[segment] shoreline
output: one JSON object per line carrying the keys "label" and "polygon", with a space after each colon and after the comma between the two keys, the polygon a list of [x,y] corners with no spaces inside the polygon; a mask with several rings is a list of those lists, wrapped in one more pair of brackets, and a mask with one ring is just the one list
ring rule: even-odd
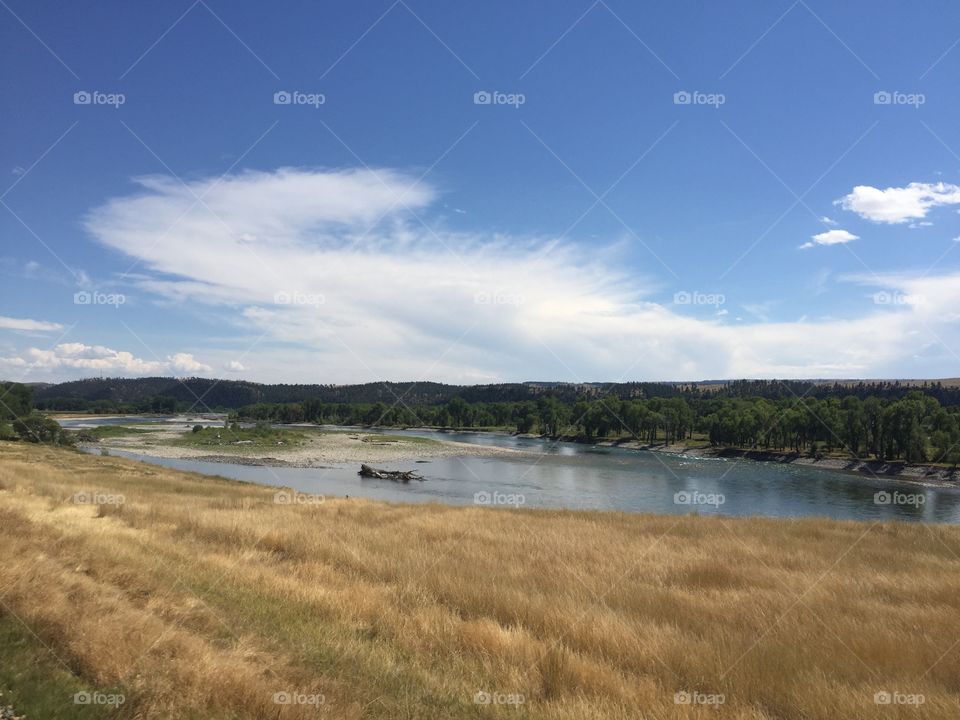
{"label": "shoreline", "polygon": [[[288,424],[280,427],[316,429],[322,441],[278,451],[274,448],[260,452],[217,452],[204,449],[178,446],[171,443],[191,425],[168,424],[142,424],[157,431],[148,438],[114,438],[96,443],[82,443],[85,449],[113,449],[166,458],[260,466],[317,468],[329,463],[337,464],[391,462],[462,456],[536,456],[536,451],[491,446],[445,439],[444,435],[463,432],[601,447],[654,452],[673,456],[703,459],[737,459],[800,466],[834,472],[948,488],[960,485],[960,468],[948,468],[925,463],[909,464],[904,462],[832,457],[819,458],[802,453],[715,446],[705,443],[698,445],[647,443],[631,439],[615,440],[608,439],[592,440],[574,437],[552,439],[544,436],[478,428],[454,429],[450,428],[412,427],[407,428],[322,425],[303,423]],[[404,442],[393,439],[381,442],[375,438],[397,430],[429,433],[435,437]],[[119,414],[98,417],[124,417]]]}
{"label": "shoreline", "polygon": [[960,469],[953,469],[927,464],[914,464],[857,458],[817,457],[789,451],[757,450],[706,445],[696,446],[658,444],[654,445],[631,442],[621,442],[602,441],[593,444],[604,447],[615,447],[641,450],[685,457],[715,459],[743,459],[752,461],[801,466],[829,471],[943,487],[955,487],[960,480]]}
{"label": "shoreline", "polygon": [[382,439],[380,433],[357,431],[334,432],[318,430],[301,444],[282,447],[275,446],[254,448],[227,443],[208,446],[184,446],[176,443],[191,429],[189,424],[163,426],[130,424],[131,428],[144,427],[153,431],[148,434],[105,438],[97,442],[81,442],[78,446],[85,451],[112,450],[161,458],[190,460],[243,465],[306,468],[323,468],[333,464],[351,464],[364,463],[374,465],[385,463],[417,461],[451,457],[514,457],[536,455],[526,451],[445,440],[412,437],[408,440],[396,436]]}

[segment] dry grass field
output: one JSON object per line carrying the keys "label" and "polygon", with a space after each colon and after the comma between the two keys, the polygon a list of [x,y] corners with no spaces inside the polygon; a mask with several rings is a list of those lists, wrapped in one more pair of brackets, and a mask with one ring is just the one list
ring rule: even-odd
{"label": "dry grass field", "polygon": [[960,528],[914,524],[709,518],[387,504],[353,499],[276,503],[273,489],[178,472],[121,459],[24,444],[0,443],[0,692],[28,717],[215,718],[543,718],[571,720],[602,718],[736,718],[742,720],[868,718],[960,718]]}

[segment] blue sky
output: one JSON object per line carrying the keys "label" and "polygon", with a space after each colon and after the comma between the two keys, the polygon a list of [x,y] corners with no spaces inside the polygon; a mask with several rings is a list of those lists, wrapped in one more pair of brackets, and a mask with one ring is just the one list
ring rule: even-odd
{"label": "blue sky", "polygon": [[264,3],[208,1],[72,4],[2,0],[0,30],[0,158],[0,288],[0,377],[46,381],[104,375],[174,374],[307,382],[425,379],[452,381],[691,379],[741,377],[946,377],[960,375],[960,249],[959,5],[952,3],[778,1],[722,3],[461,2]]}

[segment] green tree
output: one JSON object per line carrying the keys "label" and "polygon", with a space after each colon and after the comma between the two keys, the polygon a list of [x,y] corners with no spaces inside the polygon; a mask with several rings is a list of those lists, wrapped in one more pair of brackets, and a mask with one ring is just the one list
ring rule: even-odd
{"label": "green tree", "polygon": [[454,396],[447,404],[447,411],[455,427],[460,428],[464,426],[467,422],[469,410],[468,406],[465,400],[459,396]]}
{"label": "green tree", "polygon": [[60,425],[54,420],[38,412],[33,412],[25,416],[16,418],[12,423],[14,433],[22,440],[37,443],[56,443],[67,438],[62,432]]}

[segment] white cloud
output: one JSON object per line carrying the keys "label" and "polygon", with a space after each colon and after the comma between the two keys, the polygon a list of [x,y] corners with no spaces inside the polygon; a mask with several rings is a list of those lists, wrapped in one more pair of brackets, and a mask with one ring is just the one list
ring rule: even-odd
{"label": "white cloud", "polygon": [[820,216],[819,221],[823,224],[829,226],[837,226],[838,222],[827,216]]}
{"label": "white cloud", "polygon": [[856,186],[851,193],[836,201],[843,209],[852,211],[864,218],[876,222],[894,224],[925,218],[930,209],[937,206],[960,204],[960,186],[943,183],[921,183],[915,182],[901,188],[891,187],[883,190],[870,186]]}
{"label": "white cloud", "polygon": [[812,236],[811,241],[798,246],[802,249],[810,248],[819,245],[830,245],[841,244],[853,241],[859,239],[859,236],[853,234],[845,230],[839,229],[833,229]]}
{"label": "white cloud", "polygon": [[244,372],[247,368],[243,364],[237,361],[233,360],[225,364],[224,369],[230,372]]}
{"label": "white cloud", "polygon": [[[428,378],[456,382],[483,382],[544,377],[575,379],[634,377],[665,379],[700,377],[826,377],[894,374],[888,369],[914,352],[911,343],[896,341],[916,329],[915,315],[937,305],[880,307],[868,301],[848,319],[771,322],[767,308],[752,308],[754,319],[730,324],[718,316],[700,317],[694,310],[657,304],[647,299],[660,288],[648,279],[631,273],[608,251],[537,239],[455,232],[429,221],[427,212],[439,193],[396,171],[311,171],[285,169],[191,182],[189,191],[171,179],[141,178],[139,195],[113,199],[87,216],[86,228],[101,243],[139,260],[145,274],[136,281],[142,289],[232,325],[237,336],[265,339],[247,354],[268,374],[259,380],[333,382]],[[832,229],[813,238],[847,243],[846,231]],[[230,354],[211,347],[204,352],[229,370]],[[940,337],[956,336],[956,329],[937,326]],[[960,307],[960,283],[955,283],[951,302]],[[216,213],[195,204],[194,192]],[[938,307],[950,307],[945,294]]]}
{"label": "white cloud", "polygon": [[26,368],[35,373],[47,377],[75,377],[78,371],[91,371],[132,376],[158,374],[192,374],[211,371],[210,367],[198,362],[188,353],[177,353],[168,357],[163,361],[138,358],[129,352],[116,350],[103,346],[75,342],[59,344],[48,350],[30,348],[20,355],[0,358],[0,366]]}
{"label": "white cloud", "polygon": [[174,372],[184,374],[189,374],[209,372],[213,369],[209,366],[195,360],[192,354],[179,352],[168,357],[168,365]]}
{"label": "white cloud", "polygon": [[63,326],[59,323],[26,319],[15,318],[0,316],[0,329],[33,332],[49,332],[62,330]]}

